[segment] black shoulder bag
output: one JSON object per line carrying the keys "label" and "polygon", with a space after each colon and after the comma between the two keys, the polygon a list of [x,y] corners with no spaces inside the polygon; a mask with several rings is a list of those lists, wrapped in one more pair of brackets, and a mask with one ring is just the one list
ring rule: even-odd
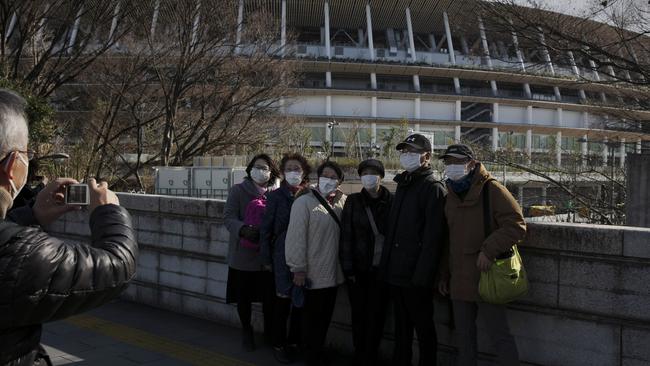
{"label": "black shoulder bag", "polygon": [[340,229],[341,229],[341,224],[340,220],[330,205],[322,195],[317,191],[313,189],[312,190],[312,191],[314,195],[322,205],[323,205],[330,215],[334,220]]}

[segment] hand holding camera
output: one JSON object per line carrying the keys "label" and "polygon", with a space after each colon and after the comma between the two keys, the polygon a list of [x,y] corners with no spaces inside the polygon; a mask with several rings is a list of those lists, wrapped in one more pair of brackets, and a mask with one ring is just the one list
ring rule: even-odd
{"label": "hand holding camera", "polygon": [[80,210],[84,206],[88,206],[90,214],[97,206],[108,204],[114,204],[119,205],[119,201],[115,193],[109,190],[106,181],[98,184],[95,179],[90,179],[87,184],[80,184],[75,179],[67,178],[59,178],[53,182],[49,183],[37,196],[33,209],[34,215],[39,224],[43,225],[47,225],[55,221],[61,216],[67,212]]}

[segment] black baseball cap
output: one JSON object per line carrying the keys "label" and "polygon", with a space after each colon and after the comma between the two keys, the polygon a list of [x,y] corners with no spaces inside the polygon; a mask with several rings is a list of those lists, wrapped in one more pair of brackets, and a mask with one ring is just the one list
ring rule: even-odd
{"label": "black baseball cap", "polygon": [[371,168],[377,170],[375,171],[379,172],[382,179],[385,175],[385,171],[384,166],[382,162],[376,159],[368,159],[361,162],[358,167],[358,173],[360,177],[362,172],[362,171],[367,168]]}
{"label": "black baseball cap", "polygon": [[466,159],[464,158],[474,159],[474,154],[472,150],[468,145],[462,144],[454,144],[448,146],[444,153],[438,159],[443,159],[447,157],[452,157],[460,159]]}
{"label": "black baseball cap", "polygon": [[405,140],[399,143],[396,147],[397,150],[401,150],[408,146],[412,147],[420,151],[431,152],[432,150],[431,141],[423,135],[415,133],[417,134],[412,134],[408,136]]}

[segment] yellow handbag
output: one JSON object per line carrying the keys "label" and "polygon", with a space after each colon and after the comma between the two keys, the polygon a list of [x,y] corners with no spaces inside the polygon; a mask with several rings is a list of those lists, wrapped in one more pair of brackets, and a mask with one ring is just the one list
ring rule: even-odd
{"label": "yellow handbag", "polygon": [[496,259],[488,272],[481,272],[479,284],[479,295],[484,302],[496,304],[506,304],[526,295],[528,291],[529,284],[526,272],[516,245],[513,245],[513,254],[510,258],[502,259]]}
{"label": "yellow handbag", "polygon": [[[479,283],[479,294],[482,300],[487,303],[500,304],[506,304],[526,295],[528,291],[529,285],[528,279],[517,245],[513,245],[512,250],[504,256],[497,257],[488,272],[481,272]],[[485,183],[483,190],[483,210],[485,237],[487,238],[491,232],[490,224],[491,220],[491,214],[489,200],[488,182]]]}

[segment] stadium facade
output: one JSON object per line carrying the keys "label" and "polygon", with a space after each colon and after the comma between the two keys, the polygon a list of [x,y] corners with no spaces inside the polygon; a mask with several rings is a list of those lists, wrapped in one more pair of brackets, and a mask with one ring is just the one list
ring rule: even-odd
{"label": "stadium facade", "polygon": [[[513,33],[489,39],[482,20],[475,15],[476,1],[427,0],[240,0],[238,11],[240,23],[246,24],[246,15],[261,9],[273,13],[280,21],[281,44],[286,48],[287,62],[296,62],[304,77],[294,97],[285,101],[283,113],[304,118],[311,133],[311,145],[332,144],[340,151],[348,143],[353,128],[359,146],[380,148],[391,127],[408,125],[407,129],[432,135],[436,150],[456,141],[482,142],[495,151],[506,148],[524,153],[531,159],[537,154],[552,155],[558,166],[566,154],[582,155],[584,164],[588,162],[624,166],[626,154],[641,152],[643,141],[650,137],[620,117],[622,99],[613,86],[597,82],[607,80],[586,61],[577,59],[570,53],[554,59],[544,45],[544,34],[540,32],[537,44],[526,45]],[[635,111],[631,120],[648,120],[648,112]],[[287,44],[287,34],[294,35],[291,44]]]}

